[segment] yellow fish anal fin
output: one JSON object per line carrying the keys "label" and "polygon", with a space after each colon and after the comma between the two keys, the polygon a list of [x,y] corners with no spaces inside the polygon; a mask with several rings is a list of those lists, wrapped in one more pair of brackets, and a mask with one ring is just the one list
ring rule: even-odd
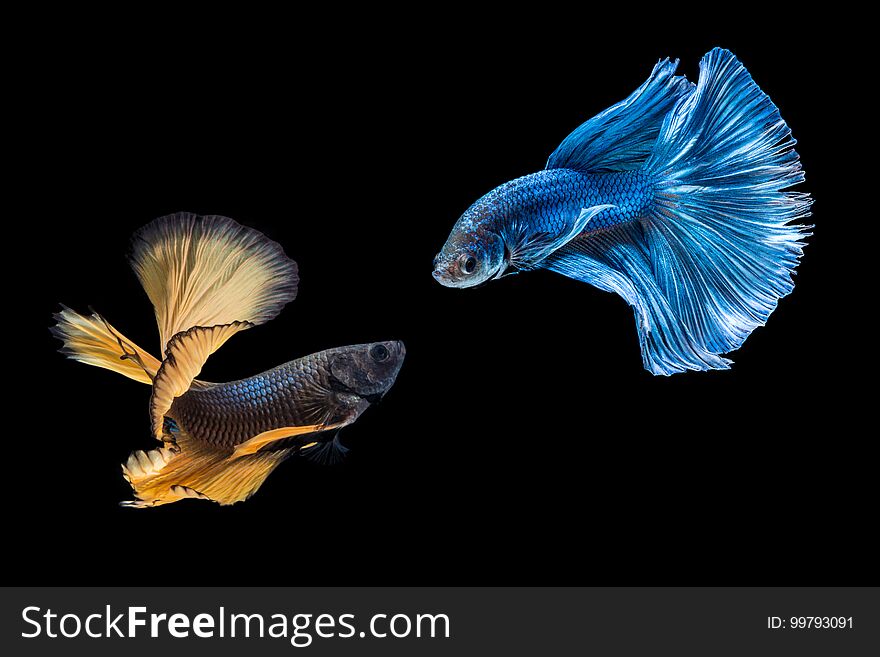
{"label": "yellow fish anal fin", "polygon": [[198,499],[211,500],[208,496],[187,486],[175,485],[171,485],[171,492],[181,496],[181,498],[189,497]]}
{"label": "yellow fish anal fin", "polygon": [[306,425],[295,427],[283,427],[271,430],[261,433],[246,441],[237,445],[230,459],[233,460],[249,454],[254,454],[267,444],[290,437],[318,432],[326,428],[322,425]]}
{"label": "yellow fish anal fin", "polygon": [[201,499],[209,501],[214,501],[207,496],[186,486],[172,485],[158,493],[158,497],[154,497],[147,499],[128,500],[120,502],[120,506],[131,508],[148,508],[162,505],[190,498],[193,499]]}
{"label": "yellow fish anal fin", "polygon": [[245,500],[255,493],[269,475],[290,453],[289,449],[245,455],[231,460],[229,449],[205,445],[180,432],[176,449],[162,448],[146,452],[134,452],[122,467],[123,474],[132,487],[136,500],[121,502],[122,506],[133,508],[144,508],[162,505],[186,499],[204,499],[227,505]]}

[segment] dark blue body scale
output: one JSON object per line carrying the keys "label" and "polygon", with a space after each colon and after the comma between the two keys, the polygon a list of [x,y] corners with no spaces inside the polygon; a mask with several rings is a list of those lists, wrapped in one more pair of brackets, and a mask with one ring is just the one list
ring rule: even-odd
{"label": "dark blue body scale", "polygon": [[314,423],[316,419],[314,399],[316,387],[328,388],[330,379],[328,356],[333,349],[289,362],[246,379],[220,384],[209,384],[202,389],[194,388],[175,400],[167,416],[172,418],[192,437],[216,445],[232,447],[265,431],[286,426],[300,426]]}
{"label": "dark blue body scale", "polygon": [[638,219],[646,214],[653,205],[654,187],[648,176],[640,171],[612,173],[587,174],[568,169],[549,169],[518,178],[496,188],[476,202],[466,216],[479,222],[481,216],[493,216],[509,226],[495,226],[495,230],[507,228],[512,224],[527,226],[535,232],[544,232],[554,235],[565,233],[584,208],[609,204],[617,207],[601,211],[591,220],[582,236]]}

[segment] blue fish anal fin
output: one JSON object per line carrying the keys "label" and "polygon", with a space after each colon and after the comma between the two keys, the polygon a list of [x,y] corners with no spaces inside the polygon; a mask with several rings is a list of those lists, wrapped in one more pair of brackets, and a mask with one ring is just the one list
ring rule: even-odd
{"label": "blue fish anal fin", "polygon": [[674,75],[678,62],[664,59],[655,66],[648,79],[628,97],[585,122],[571,133],[550,156],[546,165],[547,169],[566,168],[590,173],[636,170],[642,168],[658,136],[665,117],[679,100],[692,92],[694,85],[681,76]]}
{"label": "blue fish anal fin", "polygon": [[791,223],[808,216],[811,199],[807,194],[783,191],[804,180],[794,141],[777,108],[732,53],[716,47],[701,60],[698,87],[668,115],[645,169],[655,181],[655,209],[642,220],[656,283],[670,307],[700,346],[717,354],[736,350],[757,326],[763,326],[781,298],[793,290],[792,275],[811,227]]}
{"label": "blue fish anal fin", "polygon": [[691,335],[687,327],[680,321],[662,293],[654,277],[642,227],[637,223],[620,225],[575,241],[550,256],[544,264],[545,268],[573,279],[588,283],[600,289],[620,295],[632,306],[634,311],[644,367],[655,375],[669,375],[689,370],[728,369],[730,361],[702,347]]}
{"label": "blue fish anal fin", "polygon": [[562,232],[554,234],[544,232],[538,233],[531,232],[528,226],[519,227],[515,225],[503,236],[508,250],[508,260],[507,265],[514,271],[524,271],[538,268],[551,254],[560,249],[580,235],[587,227],[591,220],[604,211],[618,207],[611,204],[603,204],[581,209],[579,214],[568,228]]}

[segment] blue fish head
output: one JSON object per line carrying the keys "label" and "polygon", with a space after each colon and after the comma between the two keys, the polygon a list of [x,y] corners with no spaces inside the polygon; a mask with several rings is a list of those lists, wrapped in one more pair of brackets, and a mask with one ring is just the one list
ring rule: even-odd
{"label": "blue fish head", "polygon": [[439,254],[433,260],[433,276],[442,286],[460,288],[473,287],[500,275],[506,267],[504,242],[499,234],[492,229],[487,217],[477,208],[472,208],[459,219]]}

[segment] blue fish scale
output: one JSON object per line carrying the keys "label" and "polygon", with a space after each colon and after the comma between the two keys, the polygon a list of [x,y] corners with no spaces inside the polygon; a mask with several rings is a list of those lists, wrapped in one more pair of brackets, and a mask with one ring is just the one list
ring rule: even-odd
{"label": "blue fish scale", "polygon": [[649,176],[639,171],[591,174],[567,169],[549,169],[521,177],[499,186],[478,200],[459,221],[463,224],[469,223],[475,226],[488,222],[496,224],[491,227],[497,232],[515,225],[528,227],[532,232],[544,232],[555,235],[565,233],[584,208],[609,204],[617,207],[601,211],[591,220],[583,234],[587,234],[637,219],[645,214],[652,206],[654,198],[654,186]]}
{"label": "blue fish scale", "polygon": [[247,379],[219,384],[213,384],[203,389],[192,389],[177,399],[168,413],[194,438],[217,445],[234,446],[262,432],[284,426],[299,426],[313,423],[315,418],[308,415],[310,396],[316,385],[327,388],[329,380],[329,352],[323,352],[289,362]]}

